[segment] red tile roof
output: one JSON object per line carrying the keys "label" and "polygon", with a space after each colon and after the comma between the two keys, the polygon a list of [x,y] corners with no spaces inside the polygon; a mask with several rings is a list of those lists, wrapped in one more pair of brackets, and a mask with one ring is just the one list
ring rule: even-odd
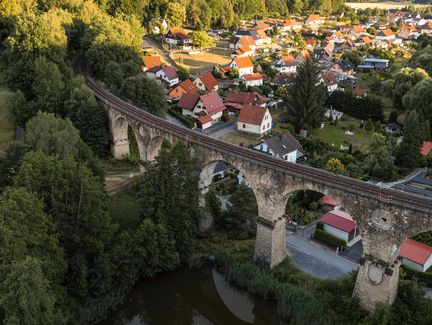
{"label": "red tile roof", "polygon": [[252,36],[242,36],[244,37],[240,37],[240,41],[243,46],[251,46],[255,45],[255,42]]}
{"label": "red tile roof", "polygon": [[432,150],[432,142],[430,141],[424,141],[422,146],[421,151],[420,151],[423,156],[428,156]]}
{"label": "red tile roof", "polygon": [[170,33],[174,39],[186,39],[188,36],[186,32],[183,28],[177,27],[173,28],[172,27],[169,31],[169,35]]}
{"label": "red tile roof", "polygon": [[408,239],[401,246],[399,255],[404,258],[414,262],[421,265],[424,265],[432,254],[432,247],[428,245],[418,242],[414,240]]}
{"label": "red tile roof", "polygon": [[143,56],[143,62],[144,66],[150,69],[157,66],[161,66],[161,60],[160,56]]}
{"label": "red tile roof", "polygon": [[211,72],[209,72],[198,76],[197,78],[199,78],[204,85],[207,90],[210,91],[214,90],[215,87],[218,86],[218,82]]}
{"label": "red tile roof", "polygon": [[187,79],[185,80],[179,84],[179,88],[180,87],[188,94],[195,94],[199,92],[199,90],[196,86],[191,80]]}
{"label": "red tile roof", "polygon": [[263,78],[263,76],[259,73],[254,73],[250,74],[245,74],[241,77],[244,79],[249,81],[258,80],[262,80]]}
{"label": "red tile roof", "polygon": [[349,233],[356,228],[356,224],[348,213],[338,210],[332,210],[324,215],[320,220],[321,223],[328,225],[341,230],[345,232]]}
{"label": "red tile roof", "polygon": [[387,30],[382,30],[379,34],[379,35],[381,34],[387,37],[395,35],[393,31],[389,29],[385,29]]}
{"label": "red tile roof", "polygon": [[165,66],[167,67],[163,67],[163,71],[168,78],[168,79],[172,80],[178,78],[176,71],[170,66]]}
{"label": "red tile roof", "polygon": [[245,68],[249,68],[253,67],[253,64],[249,57],[238,57],[233,60],[235,61],[238,68],[239,69]]}
{"label": "red tile roof", "polygon": [[199,120],[198,121],[202,124],[200,125],[206,124],[213,121],[212,117],[210,115],[206,114],[197,119]]}
{"label": "red tile roof", "polygon": [[180,99],[178,105],[178,107],[184,109],[193,110],[197,104],[200,99],[201,98],[197,95],[193,94],[183,94]]}
{"label": "red tile roof", "polygon": [[222,100],[217,92],[213,91],[200,96],[200,98],[207,112],[211,115],[215,114],[224,110],[225,109],[225,105],[223,104]]}
{"label": "red tile roof", "polygon": [[325,195],[321,197],[318,202],[320,204],[329,206],[334,207],[341,205],[337,201],[328,196]]}
{"label": "red tile roof", "polygon": [[247,105],[243,105],[237,120],[242,123],[246,123],[258,125],[262,125],[261,124],[267,111],[267,108],[258,106]]}
{"label": "red tile roof", "polygon": [[226,103],[230,103],[249,104],[254,104],[258,102],[263,100],[263,97],[257,93],[253,92],[254,93],[248,92],[241,92],[231,91],[227,93],[225,100]]}

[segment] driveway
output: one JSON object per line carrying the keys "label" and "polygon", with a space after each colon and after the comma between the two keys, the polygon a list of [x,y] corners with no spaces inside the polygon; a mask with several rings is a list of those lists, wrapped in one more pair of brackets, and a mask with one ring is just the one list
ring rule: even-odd
{"label": "driveway", "polygon": [[165,52],[160,44],[148,36],[144,36],[143,39],[143,45],[142,43],[143,48],[146,47],[151,47],[157,50],[158,53],[161,58],[170,65],[175,68],[177,68],[177,63],[172,59],[171,58],[167,52]]}
{"label": "driveway", "polygon": [[308,241],[301,236],[295,235],[288,235],[286,239],[286,243],[288,250],[288,252],[294,264],[303,271],[320,278],[330,278],[335,279],[345,277],[358,268],[359,265],[313,242]]}

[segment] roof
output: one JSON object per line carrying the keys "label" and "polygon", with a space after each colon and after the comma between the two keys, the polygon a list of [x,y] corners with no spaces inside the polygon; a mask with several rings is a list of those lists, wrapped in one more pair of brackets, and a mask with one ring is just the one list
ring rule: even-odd
{"label": "roof", "polygon": [[386,37],[393,36],[395,35],[393,31],[389,29],[385,29],[387,30],[383,30],[377,34],[379,35],[386,36]]}
{"label": "roof", "polygon": [[428,156],[432,150],[432,142],[430,141],[424,141],[422,147],[420,151],[423,156]]}
{"label": "roof", "polygon": [[255,45],[255,42],[252,36],[243,36],[239,39],[241,43],[244,46],[251,46]]}
{"label": "roof", "polygon": [[204,115],[197,119],[202,125],[205,124],[212,122],[213,120],[211,116],[207,114]]}
{"label": "roof", "polygon": [[148,70],[146,71],[150,73],[155,73],[163,69],[163,67],[161,66],[155,66],[153,67]]}
{"label": "roof", "polygon": [[320,20],[324,20],[326,19],[318,15],[311,15],[307,18],[306,22],[308,22]]}
{"label": "roof", "polygon": [[209,73],[202,74],[197,77],[197,79],[199,78],[204,85],[206,89],[210,91],[214,89],[218,84],[218,82],[211,72],[207,72]]}
{"label": "roof", "polygon": [[266,144],[270,147],[273,152],[278,154],[281,158],[285,155],[301,148],[301,146],[299,142],[289,133],[282,133],[284,134],[274,137],[273,137],[265,141]]}
{"label": "roof", "polygon": [[212,115],[219,112],[224,110],[226,108],[225,107],[218,93],[214,91],[212,91],[200,96],[200,98],[207,112],[211,115]]}
{"label": "roof", "polygon": [[295,66],[297,64],[294,57],[291,55],[286,55],[288,56],[284,56],[280,59],[284,62],[285,66]]}
{"label": "roof", "polygon": [[409,239],[404,241],[404,242],[401,246],[399,255],[405,259],[407,259],[421,265],[425,264],[432,254],[432,247],[428,245],[421,243],[411,239]]}
{"label": "roof", "polygon": [[168,79],[172,80],[178,78],[176,71],[170,66],[165,66],[167,67],[163,67],[163,71],[168,78]]}
{"label": "roof", "polygon": [[183,94],[180,99],[178,105],[178,107],[184,109],[193,110],[197,104],[199,102],[200,98],[198,95],[192,94]]}
{"label": "roof", "polygon": [[288,19],[290,20],[286,20],[281,24],[285,27],[287,27],[295,25],[301,25],[301,23],[296,21],[293,19]]}
{"label": "roof", "polygon": [[185,80],[179,84],[179,88],[180,87],[188,94],[195,94],[200,91],[199,90],[196,86],[190,79],[187,79]]}
{"label": "roof", "polygon": [[245,74],[241,77],[244,79],[248,81],[258,80],[262,80],[263,78],[263,76],[259,73],[254,73],[250,74]]}
{"label": "roof", "polygon": [[365,29],[361,26],[354,26],[352,29],[353,32],[356,33],[364,33],[365,31]]}
{"label": "roof", "polygon": [[227,93],[225,100],[226,103],[230,103],[249,104],[254,104],[259,101],[263,100],[262,96],[255,92],[251,93],[252,92],[241,92],[231,91]]}
{"label": "roof", "polygon": [[318,203],[322,205],[326,205],[328,206],[335,207],[340,205],[341,204],[332,198],[326,195],[324,195],[319,199]]}
{"label": "roof", "polygon": [[243,55],[248,52],[250,52],[253,50],[248,46],[242,46],[242,47],[235,50],[235,53],[238,55]]}
{"label": "roof", "polygon": [[342,70],[342,71],[346,72],[355,68],[355,66],[348,59],[344,59],[344,60],[339,61],[336,63]]}
{"label": "roof", "polygon": [[358,97],[362,97],[366,96],[366,90],[362,88],[358,87],[356,87],[352,89],[353,94]]}
{"label": "roof", "polygon": [[235,61],[238,68],[240,69],[244,68],[248,68],[253,67],[253,64],[249,57],[238,57],[233,60]]}
{"label": "roof", "polygon": [[328,86],[332,85],[337,84],[337,81],[333,73],[329,72],[324,72],[320,74],[323,80],[325,85]]}
{"label": "roof", "polygon": [[267,111],[267,108],[258,106],[248,105],[243,105],[237,120],[242,123],[246,123],[250,124],[261,125],[262,122]]}
{"label": "roof", "polygon": [[143,56],[143,62],[144,66],[150,69],[157,66],[161,66],[161,60],[160,56]]}
{"label": "roof", "polygon": [[176,28],[172,28],[169,30],[169,34],[171,34],[174,39],[184,39],[188,38],[188,36],[186,32],[183,28],[177,27]]}
{"label": "roof", "polygon": [[351,216],[347,213],[343,211],[339,210],[332,210],[325,214],[320,220],[321,223],[328,225],[341,230],[345,232],[349,233],[356,228],[356,224],[353,220]]}

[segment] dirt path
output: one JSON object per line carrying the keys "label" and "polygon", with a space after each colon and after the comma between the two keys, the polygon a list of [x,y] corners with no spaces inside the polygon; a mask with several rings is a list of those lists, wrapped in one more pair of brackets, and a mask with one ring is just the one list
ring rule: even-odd
{"label": "dirt path", "polygon": [[162,47],[159,43],[155,41],[148,36],[144,36],[143,41],[143,47],[150,47],[154,48],[163,59],[163,61],[167,62],[170,65],[175,68],[179,67],[178,66],[177,64]]}

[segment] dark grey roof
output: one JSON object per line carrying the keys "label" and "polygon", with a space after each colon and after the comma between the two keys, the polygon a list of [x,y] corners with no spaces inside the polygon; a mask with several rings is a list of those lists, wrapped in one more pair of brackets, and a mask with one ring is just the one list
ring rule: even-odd
{"label": "dark grey roof", "polygon": [[355,68],[354,64],[349,60],[345,59],[346,60],[339,61],[338,63],[341,68],[344,72],[351,70]]}
{"label": "dark grey roof", "polygon": [[396,189],[427,197],[432,198],[432,169],[423,169],[413,175],[404,181],[398,183],[391,187]]}
{"label": "dark grey roof", "polygon": [[270,147],[273,152],[278,154],[281,158],[285,155],[301,148],[301,146],[299,142],[289,133],[284,133],[284,134],[271,138],[265,141],[268,146]]}

